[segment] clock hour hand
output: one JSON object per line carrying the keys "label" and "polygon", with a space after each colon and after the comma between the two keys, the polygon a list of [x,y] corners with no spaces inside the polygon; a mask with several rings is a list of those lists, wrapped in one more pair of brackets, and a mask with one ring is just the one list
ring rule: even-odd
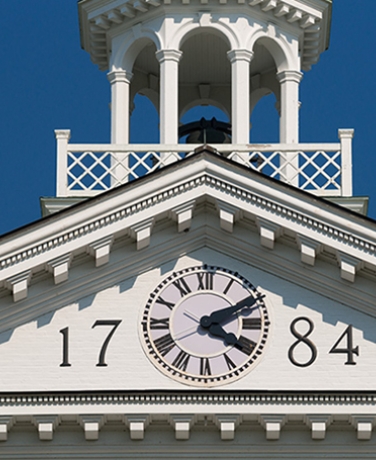
{"label": "clock hour hand", "polygon": [[210,316],[204,316],[200,319],[200,323],[201,327],[208,329],[212,324],[218,324],[222,322],[230,317],[236,312],[246,307],[250,307],[258,300],[262,299],[265,295],[260,295],[256,297],[250,296],[238,302],[234,305],[223,309],[212,312]]}
{"label": "clock hour hand", "polygon": [[215,337],[219,337],[224,339],[227,345],[235,345],[238,341],[237,337],[232,333],[228,333],[218,324],[212,324],[208,329],[209,333]]}

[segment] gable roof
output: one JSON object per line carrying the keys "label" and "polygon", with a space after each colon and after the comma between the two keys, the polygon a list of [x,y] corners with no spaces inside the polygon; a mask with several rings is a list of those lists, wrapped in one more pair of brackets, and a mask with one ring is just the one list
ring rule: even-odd
{"label": "gable roof", "polygon": [[[324,286],[342,300],[351,303],[358,274],[376,280],[376,222],[291,186],[270,178],[211,152],[209,148],[204,148],[194,155],[134,181],[87,200],[68,209],[0,237],[0,286],[12,291],[14,301],[21,301],[27,297],[30,279],[42,269],[52,274],[56,285],[67,280],[72,259],[79,254],[88,253],[93,256],[97,267],[104,265],[109,261],[112,243],[118,238],[126,235],[135,240],[137,251],[149,247],[155,223],[166,218],[177,222],[177,232],[184,232],[190,228],[198,202],[209,201],[219,216],[215,238],[208,232],[206,244],[220,245],[227,250],[236,252],[235,230],[238,223],[251,224],[252,230],[259,233],[259,248],[252,247],[252,254],[266,270],[274,270],[281,276],[289,277],[293,270],[297,281],[304,284],[308,274],[301,275],[301,265],[309,269],[309,282],[311,286]],[[374,292],[362,285],[356,291],[356,295],[362,298],[361,308],[371,314],[376,314]],[[333,279],[325,282],[316,265],[317,258],[339,268]],[[290,246],[301,261],[287,261],[285,256],[279,259],[277,251],[272,251],[279,244]]]}

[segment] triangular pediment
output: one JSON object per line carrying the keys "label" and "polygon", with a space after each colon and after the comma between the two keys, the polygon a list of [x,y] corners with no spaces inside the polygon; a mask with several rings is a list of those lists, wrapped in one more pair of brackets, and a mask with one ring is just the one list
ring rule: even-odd
{"label": "triangular pediment", "polygon": [[[354,294],[360,300],[353,306],[375,316],[375,292],[367,287],[376,279],[376,257],[375,252],[376,230],[375,222],[230,161],[206,150],[143,178],[115,189],[2,237],[0,253],[0,279],[2,304],[24,304],[37,288],[39,281],[50,278],[52,291],[70,290],[70,272],[82,260],[91,260],[93,276],[96,271],[104,269],[113,256],[113,249],[121,245],[127,248],[124,254],[129,273],[142,271],[200,247],[210,247],[239,259],[246,257],[252,263],[265,270],[313,290],[318,289],[323,293],[351,305]],[[3,331],[8,321],[2,321]]]}

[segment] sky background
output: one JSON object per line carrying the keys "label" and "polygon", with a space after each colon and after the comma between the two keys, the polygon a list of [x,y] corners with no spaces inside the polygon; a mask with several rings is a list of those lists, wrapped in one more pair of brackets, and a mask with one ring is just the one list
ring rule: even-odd
{"label": "sky background", "polygon": [[[79,36],[77,0],[0,0],[0,38],[2,45],[0,49],[0,133],[1,137],[0,160],[0,195],[2,203],[0,214],[0,235],[41,218],[39,198],[43,196],[55,196],[56,168],[56,144],[53,129],[72,129],[71,143],[108,143],[110,139],[110,90],[106,75],[90,62],[88,54],[81,49]],[[329,48],[310,72],[305,73],[301,86],[300,142],[338,142],[337,128],[355,128],[353,146],[354,196],[370,196],[369,217],[376,219],[376,152],[373,136],[376,132],[376,32],[373,24],[376,13],[376,0],[334,0],[331,40]],[[131,122],[131,142],[157,142],[157,120],[155,112],[142,97],[138,97]],[[278,120],[272,97],[268,97],[257,107],[253,119],[253,142],[278,142]]]}

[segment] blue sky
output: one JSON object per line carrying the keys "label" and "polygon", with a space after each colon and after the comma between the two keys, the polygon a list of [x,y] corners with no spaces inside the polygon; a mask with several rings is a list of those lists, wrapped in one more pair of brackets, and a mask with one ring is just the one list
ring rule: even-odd
{"label": "blue sky", "polygon": [[[110,113],[108,107],[110,96],[109,84],[105,73],[101,72],[91,63],[88,55],[80,47],[76,0],[1,0],[0,5],[2,24],[0,30],[1,47],[0,52],[1,71],[0,110],[0,194],[2,201],[0,216],[0,235],[40,218],[39,196],[55,196],[56,159],[54,129],[71,129],[73,143],[109,143]],[[373,135],[376,131],[376,61],[375,57],[376,35],[374,24],[376,13],[376,0],[334,0],[331,41],[329,50],[321,56],[320,62],[305,75],[301,85],[301,142],[337,142],[337,128],[356,128],[353,146],[354,195],[370,195],[369,216],[376,220],[376,152]],[[253,118],[254,134],[253,142],[277,142],[278,122],[272,98],[267,98],[257,109]],[[138,98],[132,119],[131,140],[135,142],[156,140],[155,114],[147,108],[142,98]],[[149,115],[145,118],[145,109]]]}

